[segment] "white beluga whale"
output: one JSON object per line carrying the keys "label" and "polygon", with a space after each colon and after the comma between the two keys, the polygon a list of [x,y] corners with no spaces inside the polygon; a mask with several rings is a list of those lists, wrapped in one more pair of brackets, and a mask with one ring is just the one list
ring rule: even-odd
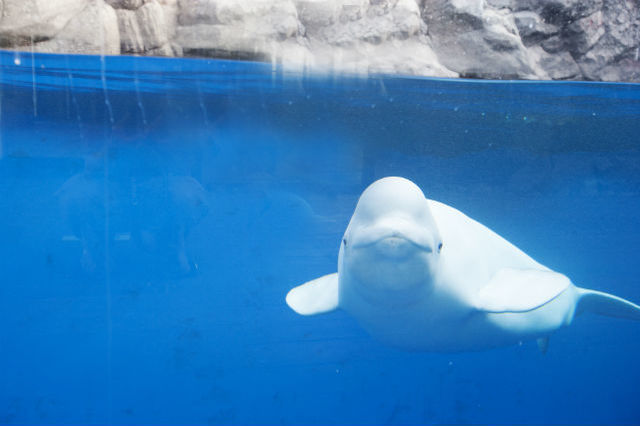
{"label": "white beluga whale", "polygon": [[286,297],[287,304],[296,312],[303,315],[321,314],[340,308],[352,315],[366,331],[381,342],[403,349],[429,351],[456,351],[479,350],[515,344],[526,339],[537,339],[541,350],[546,349],[549,334],[570,323],[577,314],[587,311],[610,316],[640,320],[640,306],[616,296],[575,286],[567,277],[544,266],[485,226],[452,207],[426,198],[418,186],[405,178],[387,177],[374,182],[362,193],[342,240],[338,258],[338,272],[315,279],[290,290]]}

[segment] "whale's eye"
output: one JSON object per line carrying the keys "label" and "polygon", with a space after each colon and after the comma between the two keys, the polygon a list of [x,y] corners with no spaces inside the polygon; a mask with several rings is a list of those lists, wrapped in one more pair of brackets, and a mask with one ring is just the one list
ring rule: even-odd
{"label": "whale's eye", "polygon": [[438,246],[438,252],[440,252],[443,246],[443,244],[441,241]]}
{"label": "whale's eye", "polygon": [[342,242],[345,247],[347,246],[347,239],[345,238],[343,238]]}

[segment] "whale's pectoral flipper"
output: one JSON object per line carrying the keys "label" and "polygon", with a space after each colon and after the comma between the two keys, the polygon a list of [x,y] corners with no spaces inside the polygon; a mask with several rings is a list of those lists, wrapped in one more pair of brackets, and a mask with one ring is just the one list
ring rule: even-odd
{"label": "whale's pectoral flipper", "polygon": [[527,312],[535,309],[553,300],[571,285],[570,280],[564,275],[551,271],[545,270],[504,268],[498,271],[492,278],[487,285],[479,291],[476,303],[476,307],[482,311],[494,313],[521,312]]}
{"label": "whale's pectoral flipper", "polygon": [[640,306],[622,298],[602,292],[582,288],[578,288],[579,297],[577,309],[577,313],[588,312],[609,316],[640,321]]}
{"label": "whale's pectoral flipper", "polygon": [[335,273],[326,275],[296,287],[289,291],[286,297],[286,301],[290,308],[299,314],[304,315],[312,315],[329,312],[338,308],[338,274]]}

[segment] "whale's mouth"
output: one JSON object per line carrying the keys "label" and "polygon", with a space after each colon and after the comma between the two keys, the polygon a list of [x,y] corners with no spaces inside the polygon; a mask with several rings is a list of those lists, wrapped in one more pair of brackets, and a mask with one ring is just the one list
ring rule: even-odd
{"label": "whale's mouth", "polygon": [[401,216],[387,216],[377,220],[369,226],[361,226],[352,230],[352,248],[361,249],[371,248],[381,253],[396,256],[418,252],[425,253],[432,253],[434,250],[434,244],[435,240],[433,232],[430,228],[415,220]]}
{"label": "whale's mouth", "polygon": [[388,254],[404,254],[404,252],[417,250],[423,252],[431,253],[433,251],[429,245],[421,244],[415,240],[402,235],[393,235],[381,239],[375,244],[378,249]]}
{"label": "whale's mouth", "polygon": [[354,243],[354,248],[374,248],[387,254],[401,254],[410,250],[418,250],[424,252],[430,253],[434,250],[429,243],[420,239],[410,237],[401,232],[392,230],[387,231],[374,236],[370,235],[369,238],[365,238]]}

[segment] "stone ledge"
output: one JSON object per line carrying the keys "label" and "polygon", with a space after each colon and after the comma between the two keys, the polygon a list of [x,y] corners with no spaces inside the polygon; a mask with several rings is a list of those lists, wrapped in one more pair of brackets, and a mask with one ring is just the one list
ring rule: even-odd
{"label": "stone ledge", "polygon": [[458,76],[481,78],[554,79],[638,81],[640,41],[640,3],[611,0],[408,0],[1,0],[0,47],[43,52],[177,56],[185,55],[275,61],[289,68],[355,72],[385,72],[415,75],[447,77]]}

